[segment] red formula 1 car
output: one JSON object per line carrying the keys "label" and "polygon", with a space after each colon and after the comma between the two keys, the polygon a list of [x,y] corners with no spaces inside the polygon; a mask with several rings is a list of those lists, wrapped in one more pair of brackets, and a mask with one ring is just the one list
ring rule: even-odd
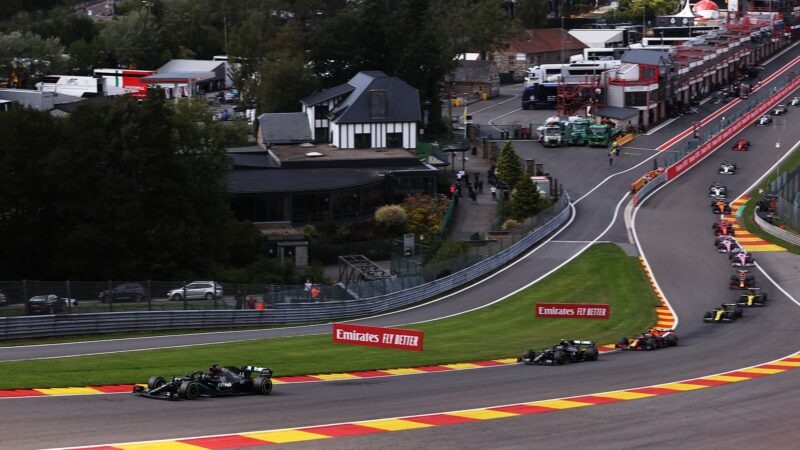
{"label": "red formula 1 car", "polygon": [[713,224],[712,227],[715,236],[735,236],[734,223],[727,221],[721,221]]}
{"label": "red formula 1 car", "polygon": [[748,138],[744,137],[737,139],[733,147],[734,152],[735,151],[748,151],[750,147],[751,144]]}
{"label": "red formula 1 car", "polygon": [[631,338],[624,337],[614,346],[618,349],[625,350],[651,350],[678,345],[678,338],[674,329],[654,328]]}
{"label": "red formula 1 car", "polygon": [[739,269],[735,275],[731,275],[729,284],[729,288],[732,289],[746,290],[756,288],[755,276],[749,273],[749,271],[745,269]]}

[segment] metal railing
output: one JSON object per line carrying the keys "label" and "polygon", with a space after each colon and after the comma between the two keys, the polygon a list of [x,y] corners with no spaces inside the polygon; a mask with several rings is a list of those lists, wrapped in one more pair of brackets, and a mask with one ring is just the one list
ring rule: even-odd
{"label": "metal railing", "polygon": [[754,219],[757,226],[767,233],[777,238],[795,245],[800,246],[800,235],[798,235],[778,227],[762,219],[759,215],[759,208],[757,205],[754,212]]}
{"label": "metal railing", "polygon": [[[383,284],[394,283],[392,287],[383,289],[384,294],[346,300],[321,299],[312,301],[292,302],[269,302],[263,310],[208,310],[140,311],[109,313],[71,314],[54,314],[39,316],[0,317],[0,339],[10,339],[104,333],[111,332],[177,329],[221,328],[326,322],[371,315],[396,309],[424,301],[465,285],[499,268],[515,258],[566,223],[571,215],[569,198],[566,194],[548,210],[552,214],[546,222],[520,237],[499,245],[501,250],[471,265],[448,275],[426,282],[423,277],[416,277],[417,284],[398,291],[392,290],[404,287],[405,280],[377,281]],[[372,292],[379,292],[378,286],[373,286]]]}

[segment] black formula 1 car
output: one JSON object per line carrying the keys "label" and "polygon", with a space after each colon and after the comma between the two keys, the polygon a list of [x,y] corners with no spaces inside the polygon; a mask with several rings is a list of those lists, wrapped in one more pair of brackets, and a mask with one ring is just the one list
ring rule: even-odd
{"label": "black formula 1 car", "polygon": [[735,231],[733,222],[727,221],[721,221],[719,222],[715,222],[712,226],[715,236],[735,236]]}
{"label": "black formula 1 car", "polygon": [[743,309],[734,303],[723,303],[718,307],[711,311],[708,311],[704,314],[703,321],[707,323],[729,323],[735,321],[743,316]]}
{"label": "black formula 1 car", "polygon": [[727,198],[727,188],[725,184],[718,182],[713,182],[709,187],[709,197],[717,199],[723,199]]}
{"label": "black formula 1 car", "polygon": [[717,199],[711,203],[712,213],[717,214],[731,214],[731,208],[729,203],[721,199]]}
{"label": "black formula 1 car", "polygon": [[724,160],[720,165],[718,170],[718,174],[727,175],[731,175],[735,174],[737,167],[736,163],[729,160]]}
{"label": "black formula 1 car", "polygon": [[737,306],[744,307],[761,307],[766,306],[767,301],[768,297],[766,292],[761,292],[759,288],[755,288],[748,291],[748,292],[739,296],[736,302]]}
{"label": "black formula 1 car", "polygon": [[732,253],[729,256],[731,263],[731,267],[751,267],[755,265],[754,260],[752,256],[748,251],[744,249],[740,249],[738,252]]}
{"label": "black formula 1 car", "polygon": [[538,364],[561,365],[572,362],[591,361],[597,361],[599,353],[594,342],[590,341],[574,340],[561,340],[560,343],[548,348],[544,348],[541,352],[537,353],[530,349],[526,350],[521,357],[518,358],[518,362],[522,362],[529,365]]}
{"label": "black formula 1 car", "polygon": [[732,236],[720,236],[715,239],[715,247],[717,248],[717,252],[722,253],[734,254],[739,252],[741,248]]}
{"label": "black formula 1 car", "polygon": [[736,275],[731,275],[729,285],[729,289],[735,289],[744,290],[751,289],[756,287],[755,276],[749,273],[749,271],[745,269],[738,269]]}
{"label": "black formula 1 car", "polygon": [[207,371],[197,371],[182,377],[173,377],[170,381],[160,376],[153,376],[149,380],[146,388],[137,385],[133,389],[133,394],[151,398],[168,399],[182,399],[193,400],[199,397],[208,397],[252,394],[269,395],[272,390],[272,369],[253,366],[243,366],[239,368],[233,366],[219,367],[215,365]]}
{"label": "black formula 1 car", "polygon": [[674,329],[654,328],[631,338],[623,337],[614,347],[623,350],[651,350],[678,345],[678,338]]}

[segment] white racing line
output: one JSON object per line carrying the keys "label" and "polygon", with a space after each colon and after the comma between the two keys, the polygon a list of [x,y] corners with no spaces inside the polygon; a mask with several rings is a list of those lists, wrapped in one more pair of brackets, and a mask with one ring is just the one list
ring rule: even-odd
{"label": "white racing line", "polygon": [[[674,179],[665,183],[639,202],[638,206],[633,209],[629,231],[632,232],[632,236],[635,244],[640,254],[652,277],[653,282],[670,310],[675,318],[674,328],[677,328],[679,321],[679,317],[674,310],[668,299],[658,283],[655,273],[649,263],[637,235],[636,231],[635,222],[636,216],[642,205],[659,191],[669,185]],[[733,201],[737,200],[760,184],[762,180],[771,174],[775,169],[779,165],[800,146],[800,140],[797,143],[766,171],[748,188]],[[800,302],[791,295],[766,272],[761,266],[756,263],[755,267],[781,292],[789,299],[800,307]],[[695,168],[703,160],[699,160],[691,167],[684,172],[685,173]],[[737,134],[720,144],[719,149],[729,141],[739,134]],[[708,156],[715,152],[709,152]]]}

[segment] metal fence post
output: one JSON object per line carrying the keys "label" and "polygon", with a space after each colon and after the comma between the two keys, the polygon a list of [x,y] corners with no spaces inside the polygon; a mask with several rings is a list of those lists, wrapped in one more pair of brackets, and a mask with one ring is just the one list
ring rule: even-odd
{"label": "metal fence post", "polygon": [[27,304],[28,297],[28,293],[27,280],[23,279],[25,280],[22,280],[23,288],[23,297],[22,302],[23,304]]}
{"label": "metal fence post", "polygon": [[187,283],[184,279],[183,284],[183,289],[182,287],[183,293],[183,309],[186,310],[188,309],[187,298],[186,294],[187,288]]}
{"label": "metal fence post", "polygon": [[67,306],[68,312],[71,313],[71,300],[71,296],[70,281],[66,279],[65,284],[66,288]]}
{"label": "metal fence post", "polygon": [[214,310],[218,309],[217,308],[217,296],[216,285],[216,281],[212,281],[212,285],[214,302]]}
{"label": "metal fence post", "polygon": [[147,285],[146,291],[148,298],[148,311],[152,311],[152,295],[151,284],[151,280],[147,280],[146,283],[146,287]]}
{"label": "metal fence post", "polygon": [[113,304],[115,300],[115,294],[112,289],[112,280],[108,280],[108,289],[110,294],[109,307],[109,312],[113,312]]}

